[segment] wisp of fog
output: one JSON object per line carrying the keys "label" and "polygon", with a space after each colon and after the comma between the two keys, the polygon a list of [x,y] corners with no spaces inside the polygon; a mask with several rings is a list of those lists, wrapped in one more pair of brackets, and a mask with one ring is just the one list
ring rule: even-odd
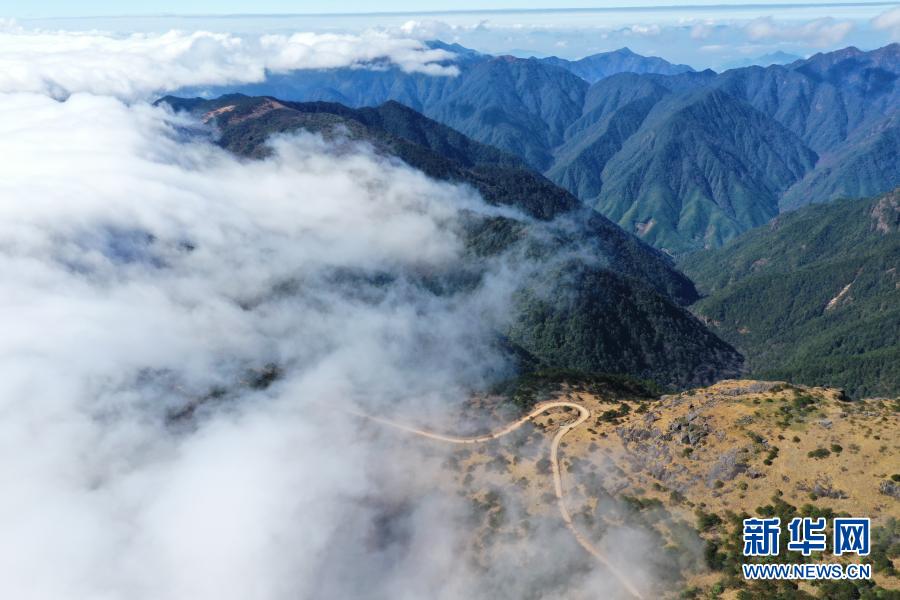
{"label": "wisp of fog", "polygon": [[[455,294],[437,294],[421,281],[450,269],[463,252],[456,225],[461,212],[494,212],[471,189],[436,181],[365,146],[302,134],[270,140],[274,154],[267,160],[241,161],[214,144],[214,132],[192,118],[149,103],[151,92],[175,86],[227,80],[247,67],[247,49],[230,36],[173,34],[168,38],[105,38],[100,34],[25,34],[0,83],[0,338],[0,532],[0,596],[21,600],[104,599],[470,598],[543,597],[537,581],[554,581],[555,593],[615,595],[617,587],[601,576],[559,524],[535,527],[528,551],[540,567],[523,574],[515,558],[499,557],[489,572],[465,559],[467,502],[435,492],[444,451],[379,433],[343,411],[350,407],[397,414],[442,415],[510,369],[495,340],[507,317],[516,269],[500,261],[475,284]],[[291,66],[334,66],[399,52],[399,64],[427,65],[440,55],[422,55],[418,42],[379,39],[374,50],[347,38],[290,60],[290,38],[256,41],[254,49],[278,46],[278,59]],[[100,49],[114,63],[109,69],[92,62]],[[562,572],[578,575],[560,583]]]}

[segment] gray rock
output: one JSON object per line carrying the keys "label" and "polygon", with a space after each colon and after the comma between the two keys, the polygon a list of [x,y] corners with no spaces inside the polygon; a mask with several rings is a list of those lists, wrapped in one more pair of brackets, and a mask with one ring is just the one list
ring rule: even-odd
{"label": "gray rock", "polygon": [[900,500],[900,483],[895,482],[890,480],[886,480],[881,482],[879,489],[880,493],[886,495],[895,499]]}
{"label": "gray rock", "polygon": [[732,481],[738,474],[748,471],[748,465],[738,458],[738,449],[733,449],[720,456],[718,460],[712,466],[707,476],[707,484],[711,487],[716,480],[727,481]]}

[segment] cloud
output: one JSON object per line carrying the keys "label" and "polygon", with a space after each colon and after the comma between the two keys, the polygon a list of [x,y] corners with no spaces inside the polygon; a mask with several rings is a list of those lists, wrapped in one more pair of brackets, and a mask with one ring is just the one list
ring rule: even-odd
{"label": "cloud", "polygon": [[691,39],[698,40],[707,39],[711,34],[713,30],[712,25],[699,23],[692,26],[690,31],[690,35]]}
{"label": "cloud", "polygon": [[388,61],[409,72],[420,72],[438,76],[456,74],[456,68],[439,63],[453,55],[442,50],[429,49],[419,41],[371,31],[358,34],[302,33],[283,35],[238,36],[226,33],[172,31],[161,34],[135,34],[122,36],[93,32],[27,30],[12,24],[0,30],[0,45],[5,49],[0,58],[0,91],[48,93],[58,97],[80,92],[108,95],[129,99],[145,98],[160,92],[188,86],[256,82],[264,80],[267,71],[284,72],[296,69],[361,66]]}
{"label": "cloud", "polygon": [[777,22],[772,17],[761,17],[751,21],[743,27],[749,41],[788,41],[798,43],[805,43],[822,47],[840,43],[855,28],[852,21],[837,21],[831,18],[821,18],[798,24],[792,24]]}
{"label": "cloud", "polygon": [[[509,368],[494,339],[508,324],[512,294],[530,268],[509,256],[484,265],[481,280],[452,293],[437,292],[429,283],[457,276],[465,251],[459,235],[462,212],[525,218],[509,209],[489,207],[469,188],[439,182],[356,143],[304,135],[273,138],[273,157],[257,161],[240,161],[215,145],[201,123],[159,107],[89,94],[72,94],[63,102],[36,93],[0,94],[0,341],[0,521],[6,543],[0,547],[0,596],[30,600],[78,598],[277,600],[292,598],[472,598],[519,597],[545,588],[549,597],[615,597],[622,590],[600,574],[549,506],[549,516],[527,515],[535,529],[495,553],[489,572],[472,565],[481,552],[472,547],[472,504],[448,493],[447,449],[414,443],[348,416],[345,406],[406,420],[429,419],[452,432],[449,415]],[[274,363],[279,375],[269,388],[253,382]],[[508,514],[524,510],[513,494],[503,498]]]}
{"label": "cloud", "polygon": [[[528,56],[558,55],[564,58],[574,59],[627,46],[639,54],[658,54],[669,61],[690,64],[696,68],[717,67],[744,57],[741,48],[753,44],[761,55],[779,50],[799,55],[809,55],[819,51],[836,49],[851,44],[866,48],[888,43],[896,34],[887,26],[873,28],[875,9],[869,9],[839,18],[821,17],[822,11],[812,7],[798,11],[788,12],[761,6],[740,13],[720,7],[693,13],[689,16],[663,11],[642,13],[639,19],[629,12],[619,14],[564,11],[560,13],[524,15],[520,13],[492,14],[490,21],[482,21],[483,15],[455,15],[450,22],[427,20],[411,20],[399,26],[385,24],[387,29],[402,37],[451,41],[486,53]],[[879,23],[889,21],[887,15]]]}
{"label": "cloud", "polygon": [[[359,438],[358,423],[339,412],[342,405],[390,406],[451,407],[504,361],[492,351],[492,327],[502,324],[505,295],[500,275],[468,292],[441,298],[415,282],[425,273],[436,276],[458,261],[461,246],[452,225],[460,209],[491,211],[470,190],[432,181],[407,167],[375,156],[360,146],[336,150],[313,136],[275,140],[272,160],[241,163],[201,137],[184,137],[199,125],[155,107],[78,93],[61,103],[41,95],[0,95],[0,194],[1,354],[0,423],[0,524],[7,542],[0,551],[0,596],[22,598],[264,598],[315,597],[324,555],[347,547],[365,547],[364,531],[336,537],[344,520],[376,518],[362,499],[383,493],[372,480],[372,460],[390,457],[397,469],[417,470],[430,463],[413,451],[394,457],[389,446]],[[278,363],[284,375],[266,391],[242,383],[268,363]],[[180,426],[167,416],[217,390],[225,393]],[[453,540],[440,521],[415,535]],[[391,491],[401,498],[412,491],[401,486]],[[410,558],[399,570],[415,574]]]}
{"label": "cloud", "polygon": [[425,41],[438,40],[450,43],[461,41],[472,36],[484,37],[491,40],[498,32],[492,28],[488,20],[480,19],[468,24],[453,24],[434,19],[407,20],[399,26],[389,26],[382,28],[386,33],[399,37]]}
{"label": "cloud", "polygon": [[[442,423],[473,395],[511,370],[495,339],[509,324],[512,296],[532,266],[507,255],[479,264],[478,280],[449,294],[431,284],[457,278],[467,255],[461,237],[461,214],[525,218],[511,209],[490,207],[470,188],[438,182],[361,144],[306,135],[275,137],[268,160],[242,161],[213,144],[214,133],[192,118],[142,101],[157,89],[259,76],[266,69],[360,64],[386,56],[412,70],[445,56],[409,42],[359,36],[292,35],[249,38],[210,33],[114,36],[96,33],[32,32],[9,23],[0,73],[0,275],[0,508],[0,596],[25,600],[203,598],[280,600],[290,598],[495,598],[499,589],[516,598],[546,588],[548,597],[615,597],[620,591],[583,553],[550,507],[551,517],[532,515],[529,538],[502,547],[488,571],[473,563],[484,557],[472,547],[471,504],[447,490],[446,450],[409,443],[346,416],[345,407]],[[515,513],[513,494],[503,502]],[[650,552],[637,540],[635,554]]]}
{"label": "cloud", "polygon": [[894,41],[900,39],[900,7],[888,10],[872,19],[872,26],[878,30],[886,30],[890,32]]}
{"label": "cloud", "polygon": [[627,29],[632,33],[645,36],[658,36],[662,30],[660,26],[655,24],[647,25],[642,25],[636,24]]}

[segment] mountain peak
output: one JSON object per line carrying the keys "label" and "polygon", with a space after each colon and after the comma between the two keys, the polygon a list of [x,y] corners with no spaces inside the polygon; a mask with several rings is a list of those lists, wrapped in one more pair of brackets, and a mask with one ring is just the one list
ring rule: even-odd
{"label": "mountain peak", "polygon": [[848,47],[829,52],[819,52],[798,63],[799,65],[832,64],[850,58],[854,58],[871,54],[862,51],[853,45]]}
{"label": "mountain peak", "polygon": [[600,80],[619,73],[627,73],[671,75],[694,71],[690,66],[671,63],[659,57],[645,56],[636,53],[626,46],[615,50],[590,55],[574,61],[553,57],[543,58],[542,62],[563,68],[591,83],[595,83]]}
{"label": "mountain peak", "polygon": [[474,58],[482,56],[482,53],[472,49],[463,46],[457,43],[448,43],[438,39],[425,41],[424,44],[429,48],[435,50],[444,50],[464,58]]}

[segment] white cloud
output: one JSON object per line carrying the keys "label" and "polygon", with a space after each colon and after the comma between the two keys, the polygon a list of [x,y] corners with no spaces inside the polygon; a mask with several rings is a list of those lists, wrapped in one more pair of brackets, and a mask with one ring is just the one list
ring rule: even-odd
{"label": "white cloud", "polygon": [[796,43],[804,43],[822,47],[840,43],[855,28],[852,21],[837,21],[831,18],[822,18],[800,23],[777,22],[772,17],[761,17],[751,21],[743,27],[749,41],[788,41]]}
{"label": "white cloud", "polygon": [[488,20],[479,20],[470,24],[451,24],[440,20],[428,19],[421,20],[408,20],[398,27],[387,27],[386,31],[402,36],[422,40],[429,40],[438,39],[449,42],[458,39],[460,35],[471,34],[489,34],[492,30]]}
{"label": "white cloud", "polygon": [[[274,159],[243,163],[204,140],[186,140],[179,129],[197,124],[144,104],[128,106],[114,99],[76,93],[63,102],[32,94],[0,94],[0,366],[0,530],[0,596],[25,600],[80,598],[261,598],[316,597],[325,562],[365,547],[366,529],[336,534],[346,520],[373,518],[363,499],[380,492],[371,478],[375,457],[407,470],[430,464],[415,452],[393,457],[391,447],[360,437],[354,421],[339,413],[341,404],[411,401],[425,409],[430,397],[450,406],[501,361],[490,349],[492,328],[502,322],[505,293],[500,275],[470,292],[441,298],[412,283],[417,273],[439,273],[457,258],[461,246],[451,225],[460,208],[490,211],[470,190],[436,182],[360,148],[335,151],[313,137],[276,140]],[[218,385],[232,392],[186,431],[166,425],[166,412],[201,398]],[[284,378],[266,392],[249,389],[239,381],[269,361],[283,367]],[[439,520],[414,532],[453,545],[454,532]],[[420,573],[413,561],[433,561],[425,554],[399,562],[397,577]],[[428,485],[432,464],[409,485]],[[380,272],[395,278],[393,283],[370,282]],[[401,498],[411,490],[400,486],[390,492]],[[433,578],[447,571],[432,563]],[[369,561],[387,560],[372,550]],[[389,575],[377,585],[395,584]]]}
{"label": "white cloud", "polygon": [[766,9],[763,13],[753,10],[739,16],[732,11],[702,11],[690,17],[670,15],[655,21],[648,15],[637,23],[630,12],[626,22],[586,14],[536,15],[524,23],[499,15],[492,15],[491,22],[478,22],[475,15],[454,17],[452,23],[429,20],[411,20],[399,26],[387,27],[397,35],[422,39],[440,39],[488,53],[527,55],[554,55],[574,59],[627,46],[639,54],[657,54],[670,61],[690,64],[696,68],[717,67],[742,56],[738,46],[755,45],[764,53],[781,50],[800,55],[837,49],[850,44],[866,47],[888,43],[890,29],[877,30],[870,27],[871,16],[865,13],[837,18],[821,18],[813,8],[798,14],[790,14]]}
{"label": "white cloud", "polygon": [[[0,127],[0,479],[0,596],[25,600],[202,598],[280,600],[288,598],[492,598],[498,588],[517,598],[535,592],[535,575],[550,581],[573,578],[556,596],[615,597],[609,581],[594,571],[558,520],[539,521],[525,544],[542,571],[525,573],[513,557],[499,556],[488,573],[472,572],[463,555],[466,505],[453,495],[434,498],[442,452],[384,440],[340,415],[339,406],[354,403],[438,413],[456,405],[506,365],[494,348],[494,333],[505,326],[521,265],[501,260],[489,267],[481,286],[441,296],[416,283],[424,275],[437,276],[459,260],[462,249],[455,225],[460,210],[493,213],[470,189],[433,181],[362,146],[338,147],[311,136],[277,138],[272,159],[241,162],[199,135],[197,122],[140,101],[164,88],[261,79],[265,70],[356,65],[387,56],[406,70],[447,73],[433,62],[446,56],[408,40],[377,34],[242,37],[201,32],[117,37],[99,33],[33,32],[8,23],[0,38]],[[372,542],[376,522],[403,506],[404,533],[382,548]],[[284,374],[270,389],[256,391],[243,382],[267,362],[280,364]],[[204,398],[196,419],[173,425],[166,416]],[[649,552],[643,543],[628,542],[636,555]],[[227,392],[219,401],[208,398],[218,388]]]}
{"label": "white cloud", "polygon": [[[157,107],[87,94],[73,94],[64,102],[29,93],[0,95],[0,378],[0,531],[0,597],[33,600],[97,598],[141,600],[339,598],[495,598],[497,588],[519,598],[552,580],[562,596],[615,598],[619,590],[592,565],[557,518],[537,519],[523,550],[541,569],[523,574],[518,553],[499,553],[487,574],[469,566],[469,505],[453,494],[439,495],[443,449],[380,436],[343,413],[340,407],[360,403],[375,413],[444,416],[507,365],[494,349],[495,333],[508,323],[511,294],[527,266],[503,258],[489,265],[481,284],[452,294],[436,294],[417,280],[440,276],[460,261],[459,211],[512,214],[486,205],[471,189],[439,182],[357,144],[333,144],[308,135],[273,140],[274,157],[260,161],[240,161],[199,135],[200,123]],[[268,390],[254,389],[245,383],[252,371],[274,361],[283,374]],[[172,424],[169,414],[204,399],[194,417]],[[377,529],[385,520],[401,519],[401,533]],[[226,391],[218,401],[208,396],[214,388]]]}
{"label": "white cloud", "polygon": [[900,40],[900,7],[888,10],[872,19],[872,26],[878,30],[886,30],[890,32],[894,41]]}
{"label": "white cloud", "polygon": [[262,81],[267,70],[282,72],[304,68],[328,68],[365,65],[374,61],[388,60],[406,71],[440,75],[454,75],[456,69],[438,64],[452,55],[444,51],[429,49],[419,41],[371,31],[358,34],[300,33],[289,35],[238,36],[225,33],[172,31],[162,34],[138,34],[118,36],[96,32],[34,31],[11,25],[0,32],[0,91],[30,91],[63,97],[69,93],[86,92],[134,99],[187,86],[255,82]]}
{"label": "white cloud", "polygon": [[704,39],[709,37],[713,30],[712,26],[706,24],[702,24],[698,23],[691,27],[690,35],[691,39],[700,40]]}
{"label": "white cloud", "polygon": [[658,36],[662,30],[660,26],[655,24],[645,25],[640,24],[636,24],[627,29],[632,33],[645,36]]}

